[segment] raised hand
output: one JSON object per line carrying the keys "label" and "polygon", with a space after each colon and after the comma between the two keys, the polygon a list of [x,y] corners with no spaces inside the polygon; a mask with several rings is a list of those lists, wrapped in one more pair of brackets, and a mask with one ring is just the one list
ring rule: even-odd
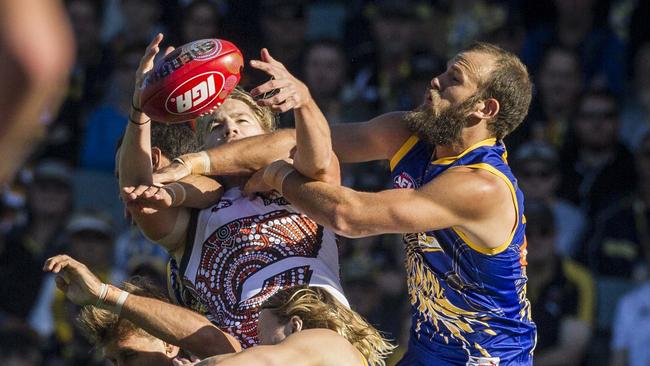
{"label": "raised hand", "polygon": [[[164,37],[162,33],[158,33],[152,40],[145,51],[143,56],[135,73],[135,86],[132,100],[133,106],[141,110],[141,102],[140,97],[144,81],[152,69],[153,69],[155,56],[159,53],[159,46]],[[174,47],[169,46],[164,53],[166,55],[173,51]]]}
{"label": "raised hand", "polygon": [[[310,102],[312,98],[306,85],[291,74],[283,64],[273,58],[265,47],[261,51],[261,60],[250,60],[251,67],[264,71],[272,77],[271,80],[251,90],[250,94],[254,97],[262,96],[263,99],[257,99],[258,104],[268,106],[275,112],[284,112],[296,108],[300,108]],[[270,97],[264,98],[264,94],[274,91],[275,90],[279,91]]]}
{"label": "raised hand", "polygon": [[65,295],[69,300],[78,305],[82,305],[96,304],[98,300],[102,283],[85,265],[66,255],[57,255],[46,260],[43,270],[47,272],[58,273],[62,274],[57,276],[55,281],[57,286]]}

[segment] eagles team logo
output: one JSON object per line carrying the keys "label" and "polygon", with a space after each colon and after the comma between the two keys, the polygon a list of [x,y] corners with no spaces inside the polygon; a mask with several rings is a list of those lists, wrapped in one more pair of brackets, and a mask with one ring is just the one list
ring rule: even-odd
{"label": "eagles team logo", "polygon": [[402,172],[402,173],[395,177],[394,180],[393,184],[394,188],[415,188],[415,182],[413,178],[407,173],[406,172]]}

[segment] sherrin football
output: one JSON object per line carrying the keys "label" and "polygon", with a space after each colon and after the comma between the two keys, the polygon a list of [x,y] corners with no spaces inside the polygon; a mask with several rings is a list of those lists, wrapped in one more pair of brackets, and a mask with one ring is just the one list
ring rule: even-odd
{"label": "sherrin football", "polygon": [[219,39],[204,39],[185,44],[177,48],[155,64],[154,68],[144,81],[141,99],[141,106],[144,112],[153,120],[166,123],[177,123],[187,121],[210,113],[219,107],[240,81],[240,73],[243,66],[243,57],[241,51],[231,42]]}

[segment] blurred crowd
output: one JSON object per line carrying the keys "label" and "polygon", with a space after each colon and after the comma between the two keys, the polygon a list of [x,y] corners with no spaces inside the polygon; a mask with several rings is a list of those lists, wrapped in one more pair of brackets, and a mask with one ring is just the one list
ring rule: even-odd
{"label": "blurred crowd", "polygon": [[[650,360],[650,204],[650,22],[650,2],[639,0],[434,0],[426,1],[404,0],[258,0],[65,0],[65,5],[76,36],[76,61],[65,100],[45,139],[11,184],[3,188],[0,207],[0,348],[9,365],[83,365],[102,364],[73,321],[79,311],[56,290],[53,278],[41,271],[45,258],[64,252],[89,266],[105,281],[119,282],[135,274],[147,276],[165,288],[166,252],[148,242],[125,217],[115,177],[115,146],[126,125],[135,70],[146,45],[157,32],[165,33],[165,47],[203,38],[223,38],[237,43],[247,60],[258,58],[262,46],[306,84],[330,123],[359,122],[391,110],[409,110],[419,105],[432,78],[446,68],[445,60],[475,40],[492,42],[521,56],[535,81],[534,98],[526,122],[505,139],[510,163],[526,198],[529,295],[538,329],[535,365],[646,365]],[[395,234],[357,239],[340,238],[341,276],[351,305],[401,346],[405,346],[410,324],[401,237]],[[388,163],[372,163],[343,167],[344,184],[360,190],[375,191],[390,187]],[[264,75],[246,66],[241,84],[247,90],[266,80]],[[281,115],[281,127],[292,127],[292,113]]]}

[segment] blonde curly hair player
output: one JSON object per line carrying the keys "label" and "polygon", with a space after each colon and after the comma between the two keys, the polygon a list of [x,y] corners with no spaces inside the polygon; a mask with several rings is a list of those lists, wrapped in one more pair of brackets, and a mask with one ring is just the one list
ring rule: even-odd
{"label": "blonde curly hair player", "polygon": [[[267,321],[274,317],[278,321],[283,324],[290,324],[299,319],[302,325],[300,329],[312,329],[323,328],[331,330],[343,337],[356,348],[371,365],[384,365],[384,358],[388,356],[395,347],[383,338],[382,334],[365,320],[361,315],[342,304],[322,288],[301,286],[279,291],[262,305],[262,314],[261,319]],[[265,323],[262,327],[263,333],[269,329]],[[261,334],[262,342],[265,341],[266,334]]]}
{"label": "blonde curly hair player", "polygon": [[227,365],[243,365],[254,366],[288,364],[296,366],[363,365],[384,366],[386,358],[395,347],[382,337],[381,333],[367,322],[361,316],[338,301],[324,289],[317,287],[300,286],[278,291],[262,305],[258,326],[260,345],[231,356],[224,355],[206,359],[195,366]]}

